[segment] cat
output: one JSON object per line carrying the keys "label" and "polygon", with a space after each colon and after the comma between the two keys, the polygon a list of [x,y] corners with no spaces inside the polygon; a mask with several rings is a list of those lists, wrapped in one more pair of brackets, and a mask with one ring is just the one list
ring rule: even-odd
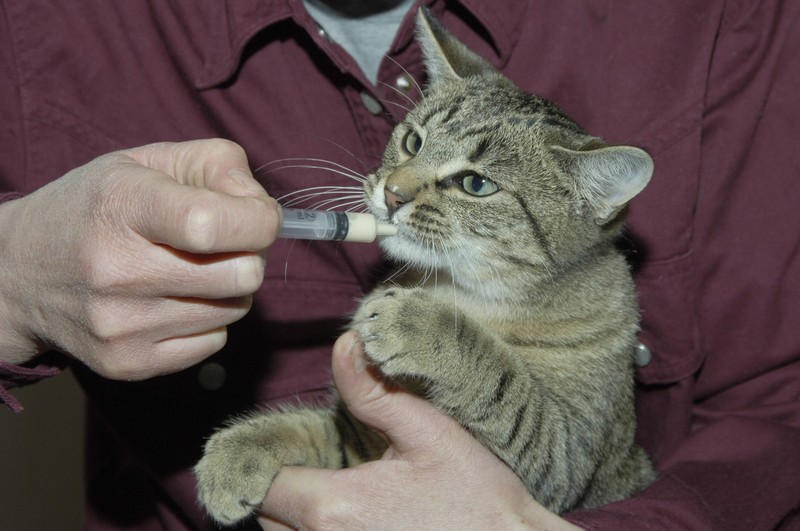
{"label": "cat", "polygon": [[[586,132],[552,103],[523,91],[460,42],[424,9],[417,15],[417,32],[429,78],[423,99],[393,131],[380,168],[368,176],[363,190],[368,208],[380,221],[397,225],[399,234],[381,240],[387,256],[436,276],[436,282],[380,287],[364,298],[350,325],[360,334],[368,359],[385,377],[419,393],[456,420],[515,471],[537,501],[556,513],[597,506],[630,496],[647,486],[656,475],[647,455],[635,443],[633,363],[639,312],[628,265],[615,247],[629,201],[645,187],[653,172],[652,160],[643,150],[628,146],[611,146]],[[227,425],[207,441],[204,455],[195,468],[199,500],[216,521],[235,524],[259,506],[282,464],[340,468],[381,457],[386,444],[338,403],[330,408],[303,407],[258,413]]]}

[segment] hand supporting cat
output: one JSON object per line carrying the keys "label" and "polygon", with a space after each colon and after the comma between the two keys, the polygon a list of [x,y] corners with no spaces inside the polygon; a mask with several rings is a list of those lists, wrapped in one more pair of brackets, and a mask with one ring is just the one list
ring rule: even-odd
{"label": "hand supporting cat", "polygon": [[205,448],[205,455],[195,468],[198,484],[198,498],[215,520],[226,525],[232,525],[250,515],[262,502],[271,484],[281,467],[285,465],[304,465],[322,468],[342,468],[341,455],[337,452],[316,452],[321,440],[334,447],[338,446],[338,434],[327,410],[299,409],[293,411],[277,412],[250,417],[232,424],[209,439]]}
{"label": "hand supporting cat", "polygon": [[[386,448],[383,441],[351,417],[346,409],[339,407],[331,410],[320,408],[300,408],[262,413],[236,421],[210,438],[205,447],[205,455],[196,467],[200,501],[219,523],[233,524],[246,517],[260,505],[278,471],[285,465],[301,465],[322,468],[339,468],[378,458]],[[463,317],[456,318],[456,310],[446,305],[421,288],[409,289],[393,287],[374,292],[364,299],[351,324],[365,342],[367,359],[386,377],[428,396],[440,410],[450,411],[465,426],[462,395],[465,386],[472,382],[479,363],[472,362],[476,345],[482,345],[489,352],[498,352],[491,337],[478,342],[481,332]],[[455,321],[461,322],[458,335],[432,333],[431,320],[442,321],[432,327],[436,330],[452,328]]]}

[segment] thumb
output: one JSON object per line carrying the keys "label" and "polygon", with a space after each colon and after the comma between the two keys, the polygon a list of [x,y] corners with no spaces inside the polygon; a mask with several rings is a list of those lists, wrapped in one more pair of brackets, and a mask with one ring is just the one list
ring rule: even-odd
{"label": "thumb", "polygon": [[456,421],[442,414],[431,404],[422,398],[385,379],[378,370],[369,365],[357,333],[351,331],[342,335],[334,345],[332,365],[334,382],[341,398],[351,413],[360,421],[383,435],[395,453],[400,455],[424,452],[442,442],[452,430],[460,431],[461,427]]}

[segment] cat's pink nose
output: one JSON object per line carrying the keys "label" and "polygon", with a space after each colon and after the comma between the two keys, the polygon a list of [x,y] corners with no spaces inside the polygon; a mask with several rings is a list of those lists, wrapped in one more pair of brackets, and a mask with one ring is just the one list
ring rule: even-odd
{"label": "cat's pink nose", "polygon": [[385,190],[386,204],[391,214],[398,208],[402,205],[407,202],[404,197],[387,189]]}

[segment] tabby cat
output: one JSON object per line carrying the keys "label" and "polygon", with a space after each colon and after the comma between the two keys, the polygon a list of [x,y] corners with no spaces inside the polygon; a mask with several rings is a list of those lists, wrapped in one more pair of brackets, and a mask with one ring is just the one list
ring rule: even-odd
{"label": "tabby cat", "polygon": [[[633,359],[638,324],[637,302],[628,266],[612,243],[621,230],[626,204],[649,182],[653,164],[648,154],[634,147],[609,145],[585,132],[549,101],[523,92],[449,33],[424,10],[418,16],[418,39],[424,52],[430,82],[422,101],[394,131],[380,167],[365,183],[367,208],[381,220],[398,225],[398,235],[385,238],[381,244],[389,257],[436,275],[436,283],[379,288],[364,299],[350,326],[360,334],[369,360],[388,378],[418,392],[459,422],[517,473],[536,500],[554,512],[596,506],[624,498],[644,488],[655,476],[645,452],[634,444]],[[282,464],[340,468],[379,458],[385,449],[383,441],[338,405],[328,409],[311,407],[259,413],[237,421],[212,435],[196,468],[200,501],[218,522],[232,524],[248,516],[261,502]]]}

